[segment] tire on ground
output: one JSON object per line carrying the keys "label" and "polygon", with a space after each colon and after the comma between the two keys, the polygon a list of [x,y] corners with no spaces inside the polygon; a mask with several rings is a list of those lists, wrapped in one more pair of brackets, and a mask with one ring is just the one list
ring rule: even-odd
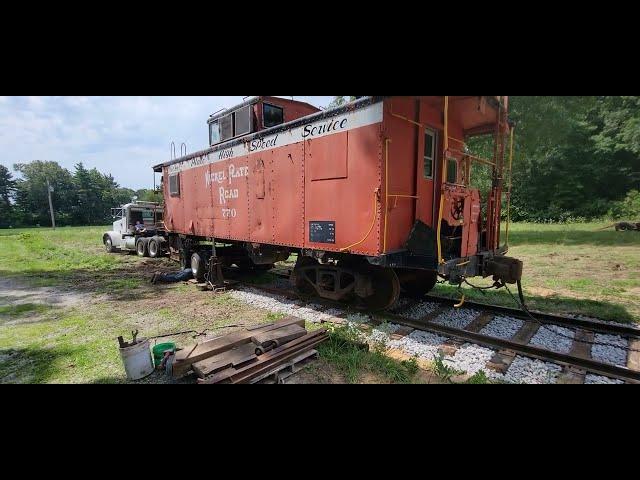
{"label": "tire on ground", "polygon": [[103,242],[107,253],[113,253],[115,252],[115,248],[113,247],[113,243],[111,238],[109,235],[105,235],[103,239]]}
{"label": "tire on ground", "polygon": [[157,258],[163,256],[162,245],[163,240],[158,237],[152,237],[148,243],[148,253],[151,258]]}
{"label": "tire on ground", "polygon": [[203,257],[199,252],[194,252],[191,257],[191,267],[193,275],[196,280],[200,282],[204,282],[205,268],[205,262]]}
{"label": "tire on ground", "polygon": [[137,240],[136,245],[136,252],[138,256],[143,257],[147,257],[149,256],[148,245],[148,239],[146,238],[141,238]]}

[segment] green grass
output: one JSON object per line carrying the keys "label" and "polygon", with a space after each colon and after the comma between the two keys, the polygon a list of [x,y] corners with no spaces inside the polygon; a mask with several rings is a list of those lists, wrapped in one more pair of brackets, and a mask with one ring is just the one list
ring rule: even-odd
{"label": "green grass", "polygon": [[[524,260],[523,286],[529,308],[555,313],[580,314],[608,320],[630,323],[640,322],[640,232],[616,232],[612,230],[600,230],[608,223],[585,223],[565,225],[516,224],[511,226],[509,255]],[[491,303],[511,307],[517,307],[512,298],[505,290],[489,291],[484,294],[465,286],[463,290],[468,300]],[[436,295],[459,298],[458,287],[440,284],[432,291]],[[486,287],[492,283],[490,279],[472,279],[471,283]],[[512,292],[517,295],[516,288],[512,286]]]}
{"label": "green grass", "polygon": [[30,314],[42,314],[50,311],[53,307],[47,305],[30,303],[21,304],[8,306],[0,306],[0,317],[4,316],[9,317],[21,317]]}
{"label": "green grass", "polygon": [[364,347],[360,341],[356,329],[349,327],[336,327],[329,335],[329,339],[318,347],[319,356],[333,365],[345,378],[350,383],[358,382],[366,372],[373,374],[393,383],[410,383],[414,380],[419,368],[415,358],[408,361],[398,361],[385,355],[383,347],[370,349]]}
{"label": "green grass", "polygon": [[0,276],[5,277],[19,276],[29,278],[33,284],[44,286],[58,284],[62,282],[70,275],[80,271],[92,272],[109,270],[122,265],[118,255],[102,255],[102,235],[110,227],[65,227],[56,229],[32,229],[0,230]]}
{"label": "green grass", "polygon": [[[75,307],[48,306],[28,298],[20,304],[8,293],[0,291],[0,382],[126,382],[115,338],[121,334],[129,339],[131,330],[138,328],[147,336],[191,329],[215,331],[246,322],[272,322],[280,316],[252,309],[227,294],[203,296],[195,292],[191,285],[177,285],[158,290],[149,286],[147,276],[163,261],[155,261],[143,268],[143,264],[150,261],[131,255],[105,254],[101,242],[102,234],[108,227],[0,230],[0,281],[13,279],[27,285],[64,287],[76,291],[99,295]],[[556,225],[515,224],[511,231],[511,255],[525,261],[524,284],[527,301],[532,308],[552,312],[579,313],[605,319],[629,322],[640,322],[640,232],[597,231],[603,224]],[[319,347],[322,356],[331,361],[350,382],[358,382],[369,374],[384,381],[404,383],[415,382],[415,362],[402,362],[388,358],[378,347],[365,352],[346,335],[333,333],[329,341]],[[469,299],[513,306],[513,300],[503,291],[483,294],[464,288]],[[456,287],[439,285],[434,293],[458,298]],[[468,383],[485,383],[487,379],[478,373]],[[186,335],[180,342],[188,344],[195,340]],[[491,282],[473,279],[480,286]],[[158,294],[168,296],[157,301]],[[103,301],[104,293],[112,294]]]}

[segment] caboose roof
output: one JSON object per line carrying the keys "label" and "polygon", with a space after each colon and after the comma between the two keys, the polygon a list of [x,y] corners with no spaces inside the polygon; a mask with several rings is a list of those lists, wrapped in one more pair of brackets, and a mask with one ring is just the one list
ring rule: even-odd
{"label": "caboose roof", "polygon": [[269,96],[255,96],[251,97],[239,104],[230,108],[217,112],[211,115],[207,122],[207,123],[211,123],[226,115],[230,112],[238,110],[244,107],[249,105],[253,105],[261,101],[268,101],[272,99],[277,98],[279,102],[285,102],[289,104],[296,105],[303,105],[318,110],[316,107],[308,103],[286,98]]}
{"label": "caboose roof", "polygon": [[[235,146],[263,136],[270,135],[298,127],[309,123],[338,115],[344,112],[365,107],[391,97],[392,96],[367,96],[341,106],[321,111],[268,129],[262,130],[249,135],[232,139],[228,141],[200,151],[153,166],[155,172],[162,172],[163,168]],[[508,105],[507,97],[487,96],[483,97],[475,96],[451,96],[450,100],[451,104],[464,111],[463,129],[469,136],[491,133],[495,128],[495,124],[497,120],[499,107]],[[236,110],[245,106],[254,104],[262,100],[267,100],[275,97],[260,96],[248,99],[236,106],[211,116],[207,123],[212,122],[231,111]],[[488,109],[483,112],[477,108],[479,98],[485,98]],[[418,96],[414,98],[428,98],[434,102],[441,102],[442,96],[436,96],[426,97]],[[279,98],[278,100],[307,105],[314,107],[307,103]]]}
{"label": "caboose roof", "polygon": [[[203,150],[160,164],[153,166],[154,172],[161,172],[163,168],[209,154],[218,151],[228,149],[236,145],[240,145],[251,140],[295,128],[311,122],[338,115],[344,112],[365,107],[378,102],[385,98],[381,96],[374,96],[370,97],[365,97],[350,103],[334,108],[321,111],[277,126],[262,130],[246,136],[236,138]],[[234,109],[251,104],[251,98],[238,107],[234,107]],[[274,97],[259,97],[263,99]],[[210,121],[216,120],[211,117]]]}

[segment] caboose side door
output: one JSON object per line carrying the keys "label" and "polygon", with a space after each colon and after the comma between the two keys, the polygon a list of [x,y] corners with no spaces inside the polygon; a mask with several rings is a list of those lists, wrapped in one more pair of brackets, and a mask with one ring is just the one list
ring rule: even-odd
{"label": "caboose side door", "polygon": [[439,136],[437,130],[427,127],[421,127],[418,132],[417,187],[417,197],[418,195],[416,214],[416,219],[435,229],[434,222],[434,181],[436,172],[438,145]]}

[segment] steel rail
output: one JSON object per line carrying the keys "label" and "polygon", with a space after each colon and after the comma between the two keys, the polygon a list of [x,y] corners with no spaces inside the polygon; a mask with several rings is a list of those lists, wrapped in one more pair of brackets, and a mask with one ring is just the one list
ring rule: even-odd
{"label": "steel rail", "polygon": [[550,360],[570,366],[577,366],[592,373],[635,383],[640,383],[640,372],[624,367],[608,364],[585,358],[557,352],[531,345],[489,336],[465,330],[422,321],[409,319],[400,315],[385,313],[383,314],[374,314],[374,318],[384,321],[389,321],[420,330],[427,331],[494,348],[511,351],[542,360]]}
{"label": "steel rail", "polygon": [[[605,322],[601,320],[582,319],[569,316],[555,314],[551,314],[538,311],[530,310],[531,314],[542,323],[547,323],[572,328],[578,328],[590,330],[599,333],[613,334],[630,337],[636,337],[640,338],[640,329],[629,325]],[[463,309],[473,309],[496,313],[530,321],[531,320],[526,313],[519,309],[491,304],[479,303],[466,300]],[[428,295],[424,299],[447,305],[453,306],[457,301],[454,299],[432,295]]]}
{"label": "steel rail", "polygon": [[[424,321],[414,320],[399,314],[385,313],[369,313],[376,322],[390,322],[423,331],[429,332],[495,349],[499,351],[506,350],[531,358],[552,362],[565,366],[577,367],[590,373],[617,379],[630,383],[640,383],[640,371],[632,370],[626,367],[617,366],[578,356],[561,353],[524,343],[484,335],[477,333]],[[303,297],[291,290],[246,283],[244,285],[272,294],[284,296],[290,299]],[[574,323],[559,323],[589,330],[602,329],[617,325],[604,324],[596,321],[581,320],[578,326]],[[548,323],[565,322],[574,322],[573,318],[543,314],[542,317],[548,317]],[[338,302],[314,298],[314,302],[331,307],[342,305]],[[624,333],[636,337],[640,336],[639,329],[621,325],[620,327],[630,329]],[[497,312],[506,313],[520,312],[519,310],[511,309],[505,307],[489,306],[495,307]],[[425,298],[432,300],[438,300],[444,304],[454,303],[451,299],[430,296]],[[486,304],[469,304],[481,310],[489,310]],[[527,322],[533,322],[527,318]],[[596,327],[591,328],[592,324]]]}

